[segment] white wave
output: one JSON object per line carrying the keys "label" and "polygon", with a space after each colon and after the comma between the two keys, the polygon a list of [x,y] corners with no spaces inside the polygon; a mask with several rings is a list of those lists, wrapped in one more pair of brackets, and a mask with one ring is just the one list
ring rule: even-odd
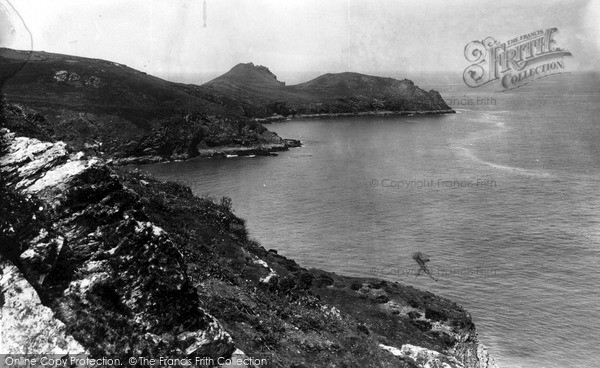
{"label": "white wave", "polygon": [[457,114],[465,113],[466,112],[470,112],[474,110],[464,109],[454,108],[454,109]]}
{"label": "white wave", "polygon": [[501,171],[510,172],[515,174],[536,177],[541,177],[545,178],[554,177],[554,175],[544,171],[528,169],[499,164],[483,160],[476,156],[470,149],[463,147],[452,147],[462,153],[463,156],[469,159],[478,163]]}
{"label": "white wave", "polygon": [[493,124],[499,127],[504,127],[505,125],[505,117],[501,116],[499,116],[494,112],[480,112],[481,116],[480,122]]}

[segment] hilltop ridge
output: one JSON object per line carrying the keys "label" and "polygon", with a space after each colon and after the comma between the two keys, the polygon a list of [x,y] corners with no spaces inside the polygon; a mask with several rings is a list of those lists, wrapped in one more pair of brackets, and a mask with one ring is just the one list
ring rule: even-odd
{"label": "hilltop ridge", "polygon": [[444,101],[439,92],[433,90],[427,91],[421,89],[408,79],[398,80],[392,78],[372,76],[353,72],[328,73],[306,82],[294,85],[288,85],[277,80],[276,76],[268,69],[262,66],[256,66],[252,63],[235,65],[229,72],[202,85],[205,90],[221,99],[228,108],[248,117],[262,119],[275,116],[281,117],[353,115],[375,114],[450,113],[454,112]]}
{"label": "hilltop ridge", "polygon": [[247,63],[240,63],[235,66],[226,73],[204,84],[206,86],[227,82],[234,84],[244,85],[250,87],[254,86],[263,87],[284,87],[285,83],[278,80],[276,76],[265,66],[259,65],[258,66],[251,62]]}

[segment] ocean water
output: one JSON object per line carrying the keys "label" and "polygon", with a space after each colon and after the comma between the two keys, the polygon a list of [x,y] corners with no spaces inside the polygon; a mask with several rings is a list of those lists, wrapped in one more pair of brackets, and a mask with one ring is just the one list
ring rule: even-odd
{"label": "ocean water", "polygon": [[[307,267],[321,268],[342,274],[383,278],[428,290],[457,301],[471,312],[481,339],[502,367],[597,367],[600,342],[600,190],[600,77],[596,74],[565,74],[549,77],[519,89],[500,93],[457,84],[427,85],[440,91],[458,112],[452,115],[288,121],[267,126],[284,137],[301,139],[305,146],[271,157],[209,159],[141,166],[156,177],[188,183],[197,195],[231,196],[236,214],[246,219],[252,237]],[[415,276],[417,266],[410,256],[417,250],[427,254],[434,281],[426,276]]]}

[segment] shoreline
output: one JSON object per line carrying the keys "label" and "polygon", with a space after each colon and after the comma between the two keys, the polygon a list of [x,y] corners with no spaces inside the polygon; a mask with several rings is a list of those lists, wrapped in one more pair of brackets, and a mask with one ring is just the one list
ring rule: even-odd
{"label": "shoreline", "polygon": [[[216,359],[242,354],[252,357],[268,356],[273,366],[321,367],[324,358],[336,363],[354,362],[351,366],[396,366],[399,358],[412,366],[442,365],[454,368],[497,368],[494,360],[477,336],[477,330],[468,311],[451,300],[414,287],[371,277],[350,277],[319,269],[308,269],[249,238],[245,221],[234,214],[230,202],[224,198],[219,202],[195,196],[188,186],[157,180],[150,176],[107,167],[102,159],[71,151],[65,142],[47,142],[19,136],[3,128],[0,135],[4,147],[0,169],[9,184],[1,188],[10,191],[16,213],[33,219],[25,224],[13,215],[10,223],[28,247],[3,250],[0,272],[10,277],[0,279],[1,312],[16,315],[4,330],[15,346],[36,346],[39,352],[59,347],[62,354],[92,350],[94,354],[107,356],[120,354],[125,350],[146,349],[152,354],[168,351],[177,357],[202,356]],[[15,322],[27,310],[27,332]],[[68,342],[68,347],[47,338],[48,333]],[[132,337],[124,341],[117,340],[124,329]],[[63,273],[65,278],[47,276]]]}
{"label": "shoreline", "polygon": [[[294,139],[282,138],[284,143],[280,144],[261,144],[250,146],[220,146],[211,148],[199,149],[197,155],[191,157],[188,155],[166,157],[155,155],[139,156],[116,158],[111,158],[106,161],[110,164],[116,166],[141,165],[189,160],[199,158],[217,158],[257,156],[277,156],[277,152],[287,151],[290,148],[302,147],[302,141]],[[346,117],[379,117],[402,116],[436,115],[455,114],[456,110],[451,109],[447,110],[400,111],[368,111],[349,113],[298,114],[291,117],[287,117],[280,115],[264,118],[254,118],[253,121],[263,124],[268,124],[286,121],[314,119],[332,119]]]}
{"label": "shoreline", "polygon": [[[190,160],[198,158],[219,158],[236,157],[259,156],[277,156],[277,152],[287,151],[291,148],[302,147],[302,142],[296,139],[282,138],[283,143],[258,144],[251,146],[221,146],[210,148],[198,149],[198,155],[193,156],[185,155],[167,157],[155,155],[153,155],[113,158],[106,159],[108,164],[117,166],[138,165],[147,165],[168,162],[173,162]],[[300,114],[292,116],[287,116],[280,115],[264,118],[254,118],[253,121],[263,124],[268,124],[286,121],[313,119],[329,119],[355,117],[373,117],[406,116],[435,115],[456,114],[456,110],[450,109],[448,110],[436,110],[392,111],[388,110],[315,114]]]}
{"label": "shoreline", "polygon": [[377,116],[385,117],[390,116],[404,116],[427,115],[440,115],[457,113],[452,109],[447,110],[426,110],[404,111],[393,111],[389,110],[371,111],[340,113],[330,113],[308,114],[299,114],[291,116],[276,115],[271,117],[259,118],[254,118],[254,121],[265,124],[269,124],[274,122],[298,120],[311,119],[326,119],[342,117],[354,117]]}
{"label": "shoreline", "polygon": [[250,146],[220,146],[211,148],[199,149],[198,155],[191,157],[188,155],[166,157],[154,155],[114,158],[107,159],[108,164],[116,166],[139,165],[183,161],[201,158],[221,158],[236,157],[259,156],[277,156],[279,152],[286,151],[292,148],[302,147],[302,144],[300,140],[281,138],[285,143],[277,144],[261,144]]}

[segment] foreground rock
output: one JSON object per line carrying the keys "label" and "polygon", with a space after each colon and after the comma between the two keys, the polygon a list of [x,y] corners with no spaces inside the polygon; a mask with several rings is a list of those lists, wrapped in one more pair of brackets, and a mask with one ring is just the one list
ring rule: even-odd
{"label": "foreground rock", "polygon": [[0,297],[0,332],[0,353],[7,354],[17,354],[27,352],[34,352],[38,354],[50,354],[85,353],[86,351],[72,336],[67,333],[64,323],[55,318],[53,311],[42,304],[37,293],[28,281],[23,276],[21,272],[10,262],[3,260],[0,263],[0,289],[2,293]]}
{"label": "foreground rock", "polygon": [[[11,142],[0,162],[4,178],[16,192],[15,203],[6,203],[11,198],[3,198],[7,207],[21,204],[27,209],[33,204],[32,212],[14,214],[18,216],[30,216],[30,222],[11,222],[9,217],[1,254],[5,260],[18,267],[40,298],[66,326],[66,331],[93,354],[117,355],[126,354],[197,354],[214,358],[234,351],[231,339],[215,318],[205,312],[185,270],[183,256],[164,231],[147,220],[146,216],[136,211],[135,205],[140,198],[120,183],[118,178],[96,159],[86,159],[80,154],[70,155],[63,143],[45,143],[8,134],[3,136]],[[31,238],[24,238],[21,226],[26,226]]]}
{"label": "foreground rock", "polygon": [[[195,197],[187,187],[107,167],[103,160],[70,151],[65,143],[49,143],[0,131],[3,152],[0,160],[2,212],[0,234],[2,275],[0,300],[1,352],[23,352],[26,347],[38,347],[41,352],[88,353],[95,357],[138,355],[149,357],[203,357],[212,359],[237,357],[247,366],[278,367],[494,367],[493,361],[479,342],[469,314],[453,302],[413,288],[379,280],[350,278],[319,270],[308,270],[248,239],[244,222],[232,214],[229,200],[218,201]],[[38,340],[36,332],[42,330],[44,339]]]}

